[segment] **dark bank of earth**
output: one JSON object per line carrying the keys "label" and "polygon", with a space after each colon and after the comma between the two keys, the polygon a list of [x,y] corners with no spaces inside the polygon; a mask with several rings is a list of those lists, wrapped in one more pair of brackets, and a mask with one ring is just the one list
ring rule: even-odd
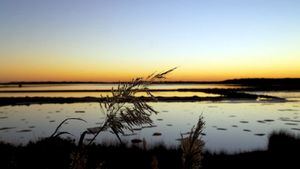
{"label": "dark bank of earth", "polygon": [[[247,100],[252,100],[254,101],[262,98],[269,101],[285,101],[285,99],[283,98],[276,97],[264,95],[258,95],[239,92],[234,91],[230,90],[219,90],[215,89],[217,90],[211,90],[207,91],[207,93],[218,94],[221,96],[213,97],[200,97],[196,96],[186,97],[178,97],[174,96],[170,97],[163,97],[159,96],[155,97],[154,101],[153,98],[149,97],[137,97],[141,100],[149,102],[157,101],[160,102],[187,102],[210,101],[215,101],[234,100],[238,101]],[[81,103],[96,102],[100,102],[105,101],[106,98],[88,97],[76,98],[78,97],[0,97],[0,106],[13,105],[24,105],[39,104],[60,103],[60,104],[67,103]],[[125,102],[129,100],[123,99],[124,103]]]}

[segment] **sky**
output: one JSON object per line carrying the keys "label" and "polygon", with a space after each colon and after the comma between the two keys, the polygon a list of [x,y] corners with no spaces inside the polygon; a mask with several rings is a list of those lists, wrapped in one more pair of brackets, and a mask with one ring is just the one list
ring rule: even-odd
{"label": "sky", "polygon": [[169,76],[169,80],[210,81],[238,78],[264,77],[268,78],[291,77],[300,77],[300,0],[153,0],[0,0],[0,81],[4,82],[13,81],[112,81],[129,80],[135,77],[146,76],[154,72],[159,72],[175,67],[179,68]]}

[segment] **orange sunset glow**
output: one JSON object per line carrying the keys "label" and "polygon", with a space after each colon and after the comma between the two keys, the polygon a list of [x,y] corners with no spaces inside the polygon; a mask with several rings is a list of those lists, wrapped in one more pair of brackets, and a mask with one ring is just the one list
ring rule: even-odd
{"label": "orange sunset glow", "polygon": [[[207,2],[199,3],[188,3],[181,5],[177,3],[157,2],[153,3],[143,2],[120,3],[99,1],[95,5],[78,2],[72,4],[64,3],[35,3],[36,9],[32,9],[24,2],[13,4],[5,3],[1,4],[0,58],[0,82],[21,81],[127,81],[136,76],[144,76],[174,67],[178,67],[177,71],[173,73],[168,80],[183,81],[216,81],[235,78],[269,78],[300,77],[300,51],[299,14],[293,5],[276,2],[271,6],[259,5],[255,2],[248,4],[238,3],[239,7],[224,3],[215,4]],[[285,6],[285,12],[278,13],[276,9]]]}

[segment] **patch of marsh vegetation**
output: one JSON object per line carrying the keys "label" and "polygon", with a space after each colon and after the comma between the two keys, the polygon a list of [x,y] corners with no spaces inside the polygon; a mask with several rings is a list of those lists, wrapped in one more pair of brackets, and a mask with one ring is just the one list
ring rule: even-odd
{"label": "patch of marsh vegetation", "polygon": [[[199,168],[197,161],[201,161],[201,169],[234,168],[297,168],[300,154],[300,136],[286,131],[278,131],[270,134],[268,138],[268,143],[266,149],[243,152],[230,153],[224,152],[215,152],[205,151],[200,153],[195,147],[190,149],[191,141],[198,135],[189,135],[181,145],[176,147],[167,147],[163,144],[159,144],[147,148],[145,140],[134,140],[137,142],[131,146],[124,144],[120,144],[111,142],[99,144],[93,144],[84,146],[85,159],[80,167],[85,167],[91,169],[101,169],[105,168],[110,169],[128,168],[135,169],[143,169],[141,168],[152,169],[156,168],[165,169],[181,169],[185,166]],[[45,138],[35,142],[31,142],[26,145],[18,146],[2,142],[0,142],[0,168],[11,168],[15,169],[24,168],[39,169],[43,168],[54,169],[70,169],[74,158],[74,152],[78,152],[78,146],[74,140],[59,138],[61,137],[54,137],[51,139]],[[194,161],[192,166],[189,164],[184,164],[192,156]],[[195,132],[198,127],[194,127]],[[198,145],[199,141],[194,141]],[[180,141],[184,140],[181,137]]]}

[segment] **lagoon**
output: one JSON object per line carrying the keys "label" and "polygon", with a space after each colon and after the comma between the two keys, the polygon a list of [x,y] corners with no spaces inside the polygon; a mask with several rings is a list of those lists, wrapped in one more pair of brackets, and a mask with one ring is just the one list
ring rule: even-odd
{"label": "lagoon", "polygon": [[[218,101],[154,102],[148,103],[160,113],[151,115],[155,126],[150,127],[145,126],[136,128],[133,132],[127,131],[125,136],[121,138],[131,145],[131,139],[145,139],[149,147],[160,142],[168,146],[175,146],[179,145],[179,139],[190,131],[193,125],[195,125],[200,115],[204,117],[205,127],[202,137],[205,142],[205,149],[218,152],[223,151],[231,153],[242,151],[249,151],[259,149],[265,149],[267,144],[269,134],[274,131],[284,130],[300,135],[300,91],[250,91],[245,93],[260,95],[274,96],[286,99],[285,101],[234,99],[226,99]],[[83,119],[87,122],[77,121],[70,121],[61,128],[62,131],[67,131],[73,135],[64,136],[77,140],[85,129],[99,126],[105,117],[100,108],[99,103],[88,103],[56,104],[48,104],[8,105],[0,106],[0,140],[15,144],[25,144],[31,141],[35,141],[41,138],[50,136],[55,129],[64,119],[73,117]],[[0,86],[0,97],[43,97],[47,98],[56,97],[68,98],[72,97],[77,98],[106,96],[111,96],[110,91],[104,91],[118,86],[115,84],[61,84],[57,85],[49,84],[39,84],[41,85],[28,84],[21,87],[14,85],[4,85]],[[244,86],[223,84],[156,84],[150,86],[150,89],[168,89],[176,91],[153,91],[154,96],[169,97],[218,97],[221,95],[212,93],[187,91],[178,93],[177,89],[223,89],[227,90],[244,88]],[[109,132],[105,132],[98,135],[97,142],[112,142],[117,141],[114,135]],[[136,96],[145,96],[141,92]],[[91,136],[86,137],[87,141]]]}
{"label": "lagoon", "polygon": [[[141,139],[145,138],[149,146],[159,143],[163,143],[168,146],[174,146],[179,145],[179,140],[182,134],[186,134],[197,121],[199,116],[203,115],[205,123],[205,128],[202,136],[205,142],[205,149],[212,151],[226,151],[232,153],[242,151],[248,151],[258,149],[265,149],[268,141],[268,136],[272,131],[285,130],[296,134],[300,134],[300,107],[299,100],[294,96],[300,96],[296,93],[290,92],[284,94],[288,99],[291,94],[293,99],[285,102],[245,101],[231,101],[233,100],[214,102],[209,101],[195,102],[178,102],[166,103],[158,102],[149,104],[160,113],[156,115],[152,115],[155,127],[147,128],[137,128],[133,133],[127,131],[128,136],[121,137],[130,144],[130,139]],[[75,103],[73,104],[49,104],[22,106],[4,106],[0,107],[0,139],[15,144],[26,144],[27,142],[37,140],[42,137],[46,137],[50,136],[60,122],[67,118],[72,117],[82,118],[87,121],[86,123],[81,121],[70,121],[63,126],[61,130],[69,132],[73,135],[68,137],[78,140],[80,135],[86,128],[95,127],[103,121],[104,115],[100,112],[100,107],[98,103]],[[110,142],[116,139],[114,135],[108,132],[98,135],[97,142]],[[152,136],[156,132],[161,133],[161,136]]]}

